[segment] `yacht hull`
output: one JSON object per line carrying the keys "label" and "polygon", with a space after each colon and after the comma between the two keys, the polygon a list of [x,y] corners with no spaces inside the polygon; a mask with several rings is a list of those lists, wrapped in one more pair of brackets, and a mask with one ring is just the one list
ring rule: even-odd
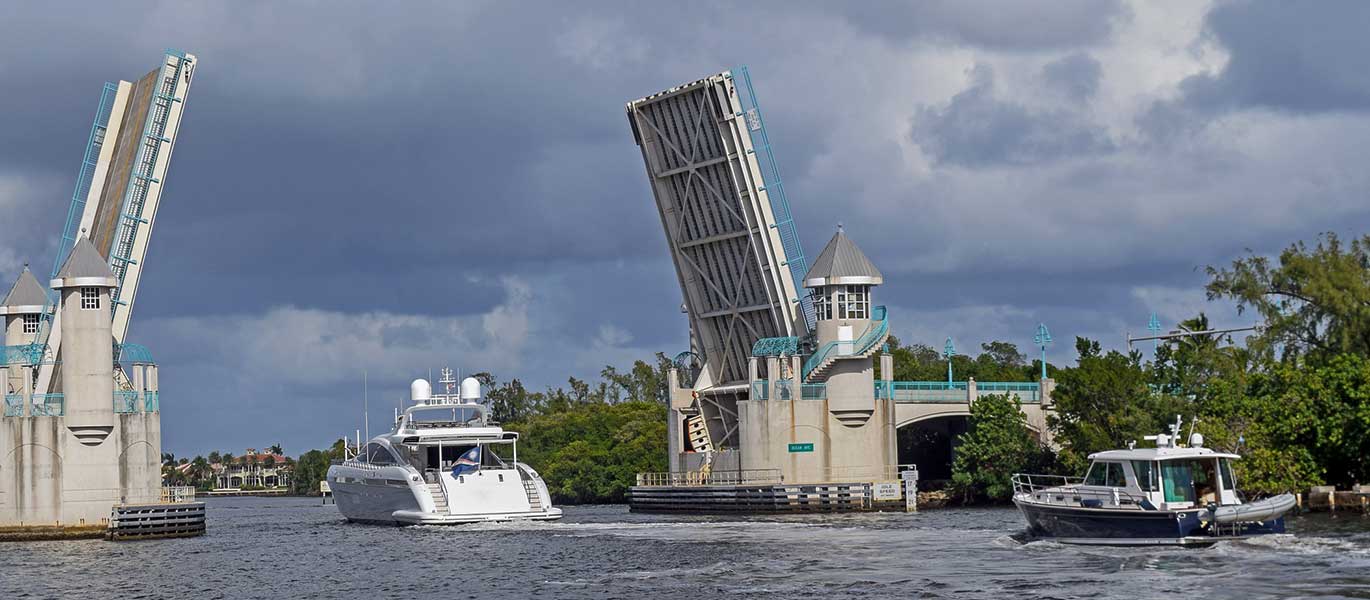
{"label": "yacht hull", "polygon": [[1032,536],[1073,544],[1108,545],[1162,545],[1203,546],[1226,540],[1240,539],[1257,535],[1283,533],[1285,529],[1283,517],[1261,522],[1239,523],[1217,527],[1212,523],[1207,509],[1175,511],[1124,510],[1047,505],[1015,499],[1015,504],[1023,514]]}
{"label": "yacht hull", "polygon": [[514,513],[458,514],[445,514],[427,513],[416,511],[395,511],[392,516],[396,523],[402,525],[456,525],[473,523],[527,520],[558,520],[563,516],[560,508],[552,508],[545,511]]}
{"label": "yacht hull", "polygon": [[412,488],[361,483],[343,483],[335,482],[331,484],[336,506],[347,521],[377,524],[402,525],[393,515],[398,511],[420,511],[420,504]]}

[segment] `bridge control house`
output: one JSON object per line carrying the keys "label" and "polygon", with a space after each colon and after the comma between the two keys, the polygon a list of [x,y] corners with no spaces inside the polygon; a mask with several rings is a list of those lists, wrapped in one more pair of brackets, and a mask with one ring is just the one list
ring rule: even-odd
{"label": "bridge control house", "polygon": [[[628,103],[627,115],[642,153],[680,283],[691,334],[691,351],[680,353],[670,379],[669,473],[641,473],[629,496],[632,510],[697,512],[869,510],[902,507],[918,464],[949,464],[954,437],[964,430],[971,403],[987,393],[1016,396],[1031,428],[1044,436],[1052,382],[894,381],[895,363],[885,347],[890,333],[889,312],[875,301],[884,276],[840,226],[810,267],[798,239],[746,69],[718,74]],[[925,443],[900,443],[900,430],[921,434],[905,436]]]}

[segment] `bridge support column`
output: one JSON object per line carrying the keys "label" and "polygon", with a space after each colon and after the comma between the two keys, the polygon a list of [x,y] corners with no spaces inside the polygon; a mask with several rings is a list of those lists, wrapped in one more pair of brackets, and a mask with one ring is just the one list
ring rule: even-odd
{"label": "bridge support column", "polygon": [[889,352],[883,352],[879,355],[880,363],[880,370],[882,387],[888,395],[892,390],[892,383],[894,374],[893,357]]}
{"label": "bridge support column", "polygon": [[967,405],[973,405],[977,397],[977,386],[974,377],[969,377],[967,383]]}

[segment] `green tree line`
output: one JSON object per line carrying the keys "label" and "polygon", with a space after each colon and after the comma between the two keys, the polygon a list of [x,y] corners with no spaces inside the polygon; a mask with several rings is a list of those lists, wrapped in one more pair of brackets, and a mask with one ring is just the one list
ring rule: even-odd
{"label": "green tree line", "polygon": [[[1245,256],[1226,267],[1207,269],[1209,300],[1233,302],[1241,313],[1255,313],[1262,323],[1255,334],[1238,341],[1224,335],[1185,338],[1158,346],[1154,352],[1105,350],[1098,341],[1080,338],[1075,343],[1076,365],[1046,365],[1056,384],[1048,423],[1054,446],[1046,447],[1027,428],[1022,413],[1008,396],[982,398],[972,406],[968,429],[956,441],[950,488],[966,501],[1003,500],[1011,495],[1011,474],[1028,471],[1081,475],[1091,454],[1165,431],[1177,414],[1194,421],[1210,447],[1244,455],[1235,465],[1241,487],[1250,494],[1272,494],[1324,483],[1343,486],[1370,481],[1370,235],[1347,244],[1327,233],[1310,246],[1297,242],[1275,257]],[[653,361],[638,361],[626,372],[607,366],[594,383],[570,377],[566,386],[532,391],[516,379],[501,383],[489,374],[481,374],[494,419],[523,434],[519,456],[543,474],[557,502],[622,502],[637,472],[666,470],[666,413],[669,359],[658,353]],[[1041,362],[1029,359],[1010,342],[984,343],[978,356],[954,355],[952,365],[957,381],[1034,381],[1040,376]],[[891,337],[896,380],[944,381],[947,361],[938,347],[917,343],[904,346]],[[299,492],[313,491],[331,461],[342,458],[342,440],[328,450],[314,450],[298,458],[294,482]],[[1182,324],[1194,332],[1210,328],[1202,313]]]}
{"label": "green tree line", "polygon": [[[1235,465],[1240,486],[1248,493],[1262,495],[1301,490],[1323,483],[1345,487],[1370,481],[1370,235],[1345,244],[1330,232],[1311,245],[1295,243],[1273,258],[1248,254],[1224,268],[1207,268],[1209,300],[1234,302],[1241,313],[1255,313],[1260,319],[1258,330],[1240,343],[1225,335],[1187,337],[1158,346],[1149,361],[1142,351],[1104,351],[1098,342],[1082,338],[1076,340],[1077,365],[1055,371],[1055,413],[1048,418],[1059,451],[1025,450],[1030,445],[1009,433],[1015,413],[985,402],[973,407],[969,430],[960,438],[953,485],[966,498],[1005,500],[1011,492],[1003,485],[1010,473],[1037,467],[1077,476],[1085,469],[1088,455],[1162,432],[1179,414],[1192,421],[1211,447],[1244,455]],[[1208,318],[1201,314],[1181,324],[1191,331],[1209,330]]]}

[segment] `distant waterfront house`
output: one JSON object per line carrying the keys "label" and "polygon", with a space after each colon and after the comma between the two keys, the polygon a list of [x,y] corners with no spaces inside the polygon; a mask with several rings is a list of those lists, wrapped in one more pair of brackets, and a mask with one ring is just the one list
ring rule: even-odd
{"label": "distant waterfront house", "polygon": [[211,464],[216,488],[268,488],[289,487],[294,463],[289,457],[269,452],[262,452],[249,448],[242,456],[232,457],[229,463],[216,462]]}

